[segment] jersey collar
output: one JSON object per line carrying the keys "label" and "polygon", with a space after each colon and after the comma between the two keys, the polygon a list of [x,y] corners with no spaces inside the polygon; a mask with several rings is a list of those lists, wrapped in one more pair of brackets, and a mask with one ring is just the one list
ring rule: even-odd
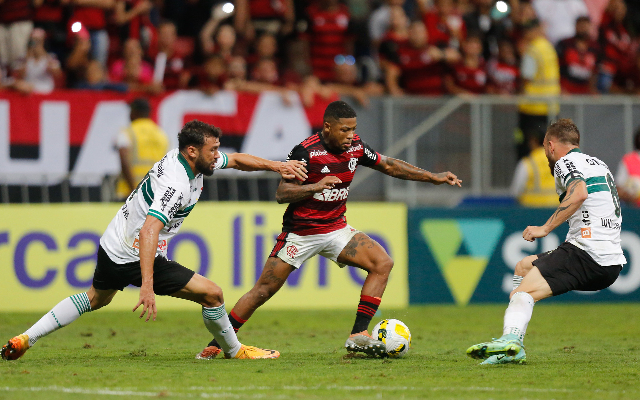
{"label": "jersey collar", "polygon": [[182,152],[178,152],[178,159],[185,169],[186,172],[188,176],[189,180],[191,180],[195,179],[195,177],[191,168],[187,161],[181,153]]}
{"label": "jersey collar", "polygon": [[567,153],[567,154],[575,152],[578,153],[582,153],[580,149],[579,148],[575,148],[571,150]]}

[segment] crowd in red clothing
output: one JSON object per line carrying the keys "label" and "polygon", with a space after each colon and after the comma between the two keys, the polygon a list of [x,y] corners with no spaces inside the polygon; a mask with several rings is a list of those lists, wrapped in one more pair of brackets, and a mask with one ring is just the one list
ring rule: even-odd
{"label": "crowd in red clothing", "polygon": [[[504,0],[506,12],[493,0],[309,0],[237,0],[228,2],[217,0],[0,0],[0,89],[44,93],[63,87],[90,90],[140,91],[153,95],[169,90],[193,88],[212,94],[221,89],[252,91],[277,90],[287,102],[289,90],[298,90],[304,103],[313,101],[314,96],[352,95],[365,104],[368,96],[386,93],[430,95],[457,94],[516,94],[520,86],[519,59],[523,51],[522,26],[537,17],[535,4],[544,0]],[[600,93],[640,93],[640,55],[636,33],[624,0],[605,0],[598,26],[587,15],[567,16],[566,24],[575,24],[575,34],[556,42],[563,93],[583,94]],[[571,0],[587,3],[591,0]]]}

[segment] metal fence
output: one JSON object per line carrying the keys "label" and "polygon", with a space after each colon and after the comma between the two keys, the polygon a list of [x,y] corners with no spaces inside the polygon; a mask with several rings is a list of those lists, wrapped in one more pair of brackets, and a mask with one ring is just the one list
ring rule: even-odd
{"label": "metal fence", "polygon": [[[388,97],[374,98],[366,109],[352,102],[358,113],[358,132],[373,148],[386,155],[406,160],[410,163],[434,172],[451,170],[463,180],[463,190],[394,179],[362,167],[353,181],[349,199],[359,200],[398,201],[413,205],[437,205],[454,206],[468,196],[506,196],[517,161],[513,137],[517,122],[517,103],[524,98],[493,96],[427,98],[423,97]],[[605,161],[614,173],[623,154],[631,150],[634,131],[640,124],[640,98],[632,96],[572,96],[557,98],[560,105],[560,117],[573,118],[581,132],[581,147],[584,151]],[[104,202],[113,200],[114,177],[105,177],[101,186],[76,186],[68,177],[58,184],[52,186],[45,181],[40,185],[0,184],[0,203]],[[206,179],[202,200],[225,201],[273,201],[279,180],[278,175],[271,173],[217,173]]]}

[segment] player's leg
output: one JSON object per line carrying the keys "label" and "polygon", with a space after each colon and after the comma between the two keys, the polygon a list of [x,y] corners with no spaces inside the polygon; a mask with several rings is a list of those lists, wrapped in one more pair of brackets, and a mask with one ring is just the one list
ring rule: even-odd
{"label": "player's leg", "polygon": [[331,247],[320,253],[340,263],[360,268],[367,272],[367,276],[363,285],[354,323],[351,333],[345,344],[346,350],[361,352],[371,355],[385,356],[386,352],[383,343],[370,337],[368,327],[380,304],[382,296],[385,290],[390,272],[393,266],[393,261],[380,244],[363,233],[348,227],[343,230],[347,236],[344,236],[345,241],[337,240],[339,252],[336,258],[331,254]]}
{"label": "player's leg", "polygon": [[106,305],[111,301],[116,292],[115,290],[97,290],[92,286],[87,292],[79,293],[66,298],[61,301],[22,334],[10,339],[8,343],[2,347],[2,358],[8,360],[14,360],[19,358],[41,338],[73,322],[86,312],[90,312]]}
{"label": "player's leg", "polygon": [[[239,342],[226,312],[222,290],[218,285],[201,275],[192,273],[191,278],[181,289],[170,294],[171,296],[196,302],[202,306],[202,314],[204,325],[214,337],[219,349],[208,358],[213,358],[222,350],[227,358],[279,358],[279,352],[272,350],[265,350],[243,345]],[[188,270],[175,262],[167,262],[175,265],[171,273],[176,281],[180,281],[181,269]],[[157,274],[154,270],[154,282]]]}
{"label": "player's leg", "polygon": [[[31,327],[21,335],[16,336],[3,346],[1,355],[3,359],[14,360],[20,357],[41,338],[73,322],[83,314],[106,306],[116,294],[119,276],[111,273],[112,262],[101,247],[98,251],[96,267],[92,286],[87,292],[79,293],[62,300]],[[120,289],[127,285],[123,283]]]}
{"label": "player's leg", "polygon": [[[261,275],[253,288],[239,299],[231,311],[228,317],[235,333],[242,327],[258,308],[274,295],[284,284],[287,278],[295,269],[294,267],[277,257],[269,257],[266,263]],[[201,359],[213,359],[220,351],[221,346],[218,341],[214,338],[196,358]]]}
{"label": "player's leg", "polygon": [[526,257],[517,263],[514,271],[513,284],[513,288],[514,290],[519,286],[523,279],[531,269],[533,267],[533,263],[538,257],[538,255],[532,255]]}

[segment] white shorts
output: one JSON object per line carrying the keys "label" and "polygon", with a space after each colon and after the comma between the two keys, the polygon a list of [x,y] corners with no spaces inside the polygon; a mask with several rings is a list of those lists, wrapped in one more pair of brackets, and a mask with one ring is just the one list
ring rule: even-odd
{"label": "white shorts", "polygon": [[346,265],[338,263],[337,258],[349,242],[359,231],[348,225],[346,227],[329,233],[312,235],[301,236],[294,233],[284,233],[279,236],[275,246],[269,257],[277,257],[296,268],[299,268],[302,263],[314,256],[319,254],[337,263],[341,268]]}

